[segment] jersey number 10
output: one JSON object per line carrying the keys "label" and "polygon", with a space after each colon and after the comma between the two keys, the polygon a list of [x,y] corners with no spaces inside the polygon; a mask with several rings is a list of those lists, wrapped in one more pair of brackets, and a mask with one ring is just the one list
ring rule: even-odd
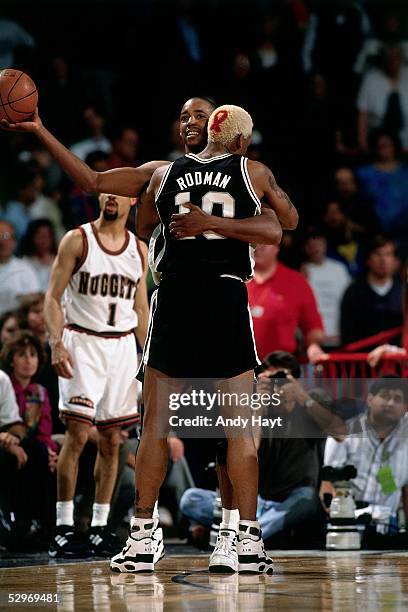
{"label": "jersey number 10", "polygon": [[[218,204],[222,206],[222,216],[226,218],[235,218],[235,200],[228,192],[214,192],[210,191],[203,196],[201,206],[202,210],[207,214],[212,215],[214,204]],[[190,192],[179,192],[175,198],[175,204],[179,209],[179,214],[188,213],[191,211],[183,204],[190,202]],[[206,231],[202,235],[208,239],[225,239],[225,237],[211,231]],[[190,237],[180,238],[181,240],[196,239],[195,235]]]}

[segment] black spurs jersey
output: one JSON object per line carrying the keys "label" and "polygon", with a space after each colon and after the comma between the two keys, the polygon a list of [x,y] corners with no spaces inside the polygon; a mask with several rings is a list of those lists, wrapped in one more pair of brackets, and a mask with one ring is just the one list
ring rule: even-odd
{"label": "black spurs jersey", "polygon": [[248,158],[227,153],[210,159],[202,159],[193,154],[188,154],[172,163],[164,175],[156,196],[156,204],[162,223],[154,230],[149,247],[149,263],[156,282],[167,273],[219,275],[234,275],[246,280],[252,277],[253,269],[252,246],[245,242],[227,238],[210,231],[195,237],[176,239],[170,234],[169,227],[172,214],[190,212],[183,204],[190,202],[202,208],[205,213],[221,217],[241,219],[250,217],[260,213],[261,204],[251,184],[247,168]]}

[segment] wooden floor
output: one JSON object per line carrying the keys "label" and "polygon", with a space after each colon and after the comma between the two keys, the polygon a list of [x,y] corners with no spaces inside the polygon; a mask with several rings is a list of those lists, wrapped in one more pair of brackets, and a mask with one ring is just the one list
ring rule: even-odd
{"label": "wooden floor", "polygon": [[106,561],[0,569],[0,610],[29,610],[28,606],[15,605],[7,607],[8,593],[32,593],[45,592],[57,594],[61,603],[53,605],[29,606],[40,610],[117,612],[160,612],[191,611],[244,612],[293,610],[356,611],[408,611],[408,553],[378,553],[285,551],[275,555],[275,573],[272,577],[239,575],[219,576],[208,574],[206,556],[170,556],[160,561],[154,574],[112,574]]}

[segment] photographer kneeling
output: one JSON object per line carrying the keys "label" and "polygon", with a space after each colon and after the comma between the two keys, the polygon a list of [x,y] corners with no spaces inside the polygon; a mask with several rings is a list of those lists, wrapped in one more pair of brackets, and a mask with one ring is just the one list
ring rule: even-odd
{"label": "photographer kneeling", "polygon": [[266,358],[263,371],[259,376],[257,387],[259,393],[270,393],[279,392],[281,399],[280,406],[269,408],[268,415],[282,416],[282,427],[268,431],[265,427],[261,433],[258,455],[259,465],[259,491],[257,516],[261,526],[264,539],[269,538],[278,532],[302,525],[306,522],[322,523],[318,494],[319,477],[323,456],[324,442],[328,434],[341,438],[346,433],[343,421],[330,410],[331,399],[324,391],[317,389],[306,392],[295,378],[299,377],[300,371],[297,361],[290,353],[275,351]]}
{"label": "photographer kneeling", "polygon": [[[358,476],[350,481],[356,505],[361,508],[369,505],[376,506],[377,510],[388,510],[389,534],[397,530],[397,513],[402,499],[406,523],[408,518],[408,421],[407,412],[408,389],[406,381],[395,377],[377,378],[371,385],[367,400],[367,411],[347,421],[348,436],[340,442],[328,437],[324,455],[324,465],[338,468],[349,464],[356,468]],[[328,481],[322,481],[320,489],[320,498],[327,513],[330,509],[324,503],[324,494],[337,495],[334,485]],[[375,509],[371,508],[371,512],[375,515]]]}

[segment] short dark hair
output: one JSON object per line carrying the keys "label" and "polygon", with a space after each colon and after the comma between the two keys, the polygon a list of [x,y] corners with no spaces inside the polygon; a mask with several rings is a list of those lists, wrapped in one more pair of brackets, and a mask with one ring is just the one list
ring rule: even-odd
{"label": "short dark hair", "polygon": [[28,329],[28,316],[32,307],[44,302],[45,297],[45,293],[34,293],[21,296],[21,304],[16,313],[17,318],[20,329]]}
{"label": "short dark hair", "polygon": [[291,353],[284,351],[273,351],[266,356],[262,364],[262,370],[267,370],[269,367],[286,369],[291,371],[292,376],[295,378],[300,378],[300,367],[298,362],[296,358]]}
{"label": "short dark hair", "polygon": [[9,318],[16,318],[17,320],[17,312],[15,311],[10,310],[5,312],[0,315],[0,332],[5,324]]}
{"label": "short dark hair", "polygon": [[390,238],[384,235],[376,235],[371,239],[367,245],[366,250],[366,257],[368,258],[372,253],[378,249],[383,247],[391,243],[395,248],[395,242]]}
{"label": "short dark hair", "polygon": [[39,228],[46,227],[50,230],[52,238],[51,253],[55,255],[57,252],[57,245],[54,224],[47,218],[40,218],[31,221],[28,225],[26,232],[22,240],[21,255],[31,256],[35,253],[34,240],[35,235]]}
{"label": "short dark hair", "polygon": [[401,156],[403,151],[401,141],[398,135],[389,130],[382,128],[377,128],[372,130],[369,134],[368,139],[368,148],[372,156],[375,156],[379,140],[384,137],[389,138],[392,142],[394,146],[395,150],[395,155],[397,158]]}
{"label": "short dark hair", "polygon": [[323,229],[318,226],[311,226],[307,227],[304,233],[303,240],[303,244],[305,244],[309,238],[322,238],[326,239],[326,235]]}
{"label": "short dark hair", "polygon": [[36,374],[40,370],[45,361],[45,351],[39,339],[29,331],[23,330],[24,331],[19,331],[14,334],[9,342],[5,343],[0,354],[0,362],[2,367],[7,373],[11,374],[13,369],[12,364],[14,356],[17,352],[24,349],[29,346],[33,347],[37,354],[38,358],[38,368]]}
{"label": "short dark hair", "polygon": [[189,97],[188,97],[182,105],[183,107],[187,100],[195,99],[199,99],[204,101],[211,105],[213,109],[217,108],[218,105],[215,99],[209,96],[205,95],[193,95]]}
{"label": "short dark hair", "polygon": [[96,163],[101,161],[105,161],[109,160],[109,156],[106,152],[98,150],[96,150],[91,152],[86,156],[85,160],[86,164],[92,167],[92,165]]}
{"label": "short dark hair", "polygon": [[369,393],[373,395],[378,395],[383,389],[390,390],[399,390],[403,393],[405,402],[408,402],[408,380],[400,378],[396,375],[390,375],[388,376],[383,376],[376,379],[372,382],[369,388]]}

